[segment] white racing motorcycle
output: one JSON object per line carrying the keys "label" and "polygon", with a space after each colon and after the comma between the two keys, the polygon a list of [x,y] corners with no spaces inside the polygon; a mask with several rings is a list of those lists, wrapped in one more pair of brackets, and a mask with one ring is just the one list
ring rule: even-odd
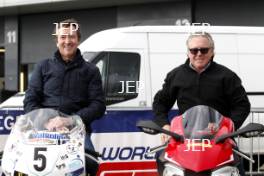
{"label": "white racing motorcycle", "polygon": [[[49,131],[44,127],[51,118],[58,116],[63,116],[60,112],[52,109],[37,109],[19,117],[16,122],[9,136],[4,149],[2,161],[2,171],[7,176],[74,176],[85,175],[85,151],[84,147],[85,141],[85,127],[80,117],[75,115],[73,116],[64,116],[72,119],[70,124],[64,128],[59,130]],[[88,157],[92,157],[91,155],[87,155]]]}

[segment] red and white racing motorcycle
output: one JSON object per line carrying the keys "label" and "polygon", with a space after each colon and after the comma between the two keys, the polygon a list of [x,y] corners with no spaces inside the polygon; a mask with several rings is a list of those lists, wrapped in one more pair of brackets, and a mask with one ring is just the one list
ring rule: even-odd
{"label": "red and white racing motorcycle", "polygon": [[171,127],[170,131],[163,129],[152,121],[140,121],[136,124],[143,132],[151,134],[163,133],[172,137],[166,145],[156,148],[151,152],[156,152],[161,149],[165,149],[165,154],[160,156],[164,163],[164,167],[163,176],[240,176],[239,172],[236,166],[237,166],[240,156],[250,160],[245,154],[239,151],[233,138],[238,136],[251,137],[258,135],[264,131],[264,126],[261,124],[251,123],[236,131],[234,131],[234,125],[230,118],[225,117],[212,108],[207,106],[199,105],[189,109],[183,114],[173,119],[171,123]]}

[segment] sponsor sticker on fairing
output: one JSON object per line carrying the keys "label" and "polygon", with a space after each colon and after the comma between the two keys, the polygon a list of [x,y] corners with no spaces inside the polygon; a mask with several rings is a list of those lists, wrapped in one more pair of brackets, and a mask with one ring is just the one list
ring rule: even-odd
{"label": "sponsor sticker on fairing", "polygon": [[39,133],[34,133],[30,134],[29,139],[28,137],[28,142],[31,143],[37,143],[35,142],[42,143],[53,144],[58,145],[66,143],[69,139],[69,137],[67,135],[63,134],[56,133],[50,132],[41,132]]}

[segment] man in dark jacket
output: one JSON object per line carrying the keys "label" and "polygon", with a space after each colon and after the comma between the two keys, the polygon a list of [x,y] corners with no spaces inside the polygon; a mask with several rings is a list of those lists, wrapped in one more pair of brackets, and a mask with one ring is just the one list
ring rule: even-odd
{"label": "man in dark jacket", "polygon": [[[57,50],[52,58],[44,60],[37,64],[32,75],[24,101],[24,110],[26,113],[32,110],[40,108],[50,108],[57,109],[67,114],[76,114],[81,117],[86,127],[88,134],[86,140],[86,148],[93,150],[93,146],[90,139],[90,126],[93,121],[103,116],[105,109],[105,100],[102,85],[101,76],[98,68],[92,64],[84,61],[79,49],[77,48],[80,41],[81,34],[80,33],[80,25],[78,25],[77,21],[73,19],[69,19],[59,23],[59,28],[55,30],[56,36],[56,42],[58,50]],[[60,117],[55,117],[49,121],[46,127],[48,130],[59,129],[67,125],[71,119]],[[90,167],[95,170],[90,171],[90,175],[95,175],[96,171],[95,167]]]}
{"label": "man in dark jacket", "polygon": [[[196,105],[206,105],[212,107],[218,111],[223,115],[229,117],[234,121],[235,129],[239,128],[247,117],[250,111],[250,104],[240,79],[236,74],[227,68],[213,61],[214,53],[214,42],[210,34],[203,32],[199,32],[190,35],[187,41],[188,54],[188,58],[186,62],[168,73],[162,88],[154,97],[153,108],[156,117],[155,120],[159,125],[165,129],[170,130],[170,125],[168,119],[168,113],[173,106],[176,100],[179,109],[179,113],[182,114],[188,109]],[[166,142],[168,137],[165,135],[162,135],[162,141]]]}

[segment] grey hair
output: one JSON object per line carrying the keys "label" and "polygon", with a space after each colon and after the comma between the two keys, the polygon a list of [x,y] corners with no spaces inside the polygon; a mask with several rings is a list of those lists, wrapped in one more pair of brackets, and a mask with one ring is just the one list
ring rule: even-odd
{"label": "grey hair", "polygon": [[212,37],[209,33],[203,31],[199,31],[199,32],[192,33],[188,38],[186,42],[187,48],[189,47],[188,45],[191,40],[196,37],[203,37],[207,39],[209,43],[210,46],[213,50],[214,52],[214,41]]}

